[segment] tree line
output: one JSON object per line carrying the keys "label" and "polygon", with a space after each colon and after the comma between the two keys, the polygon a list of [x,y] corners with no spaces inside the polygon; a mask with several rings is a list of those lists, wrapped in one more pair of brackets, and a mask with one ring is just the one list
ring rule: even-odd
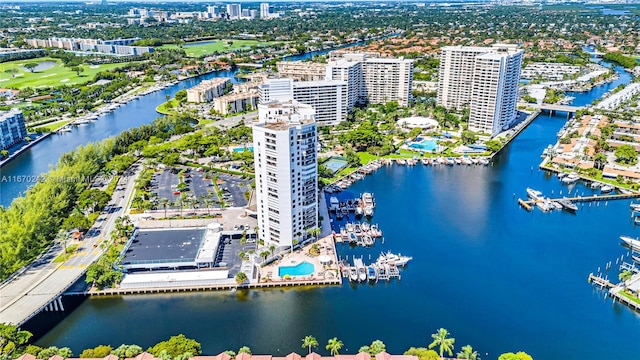
{"label": "tree line", "polygon": [[[44,348],[34,345],[29,345],[28,342],[32,335],[27,331],[21,331],[14,325],[0,324],[0,347],[2,351],[1,358],[6,359],[15,358],[25,353],[33,355],[40,359],[47,359],[51,356],[58,355],[66,358],[74,356],[69,348],[58,348],[54,346]],[[201,344],[195,340],[179,334],[150,347],[145,351],[163,360],[185,360],[202,354]],[[440,327],[435,333],[431,334],[432,342],[426,347],[411,347],[403,354],[417,356],[419,360],[434,360],[443,359],[445,355],[453,356],[455,339],[450,337],[449,331]],[[137,345],[128,345],[124,344],[114,349],[109,345],[101,345],[83,350],[80,354],[79,358],[103,358],[111,354],[121,359],[134,357],[143,352],[143,348]],[[358,353],[366,353],[373,357],[382,352],[386,352],[386,345],[380,340],[374,340],[371,344],[360,346]],[[470,345],[465,345],[456,355],[456,359],[480,360],[478,352]],[[327,340],[325,348],[333,356],[339,355],[344,343],[335,337]],[[309,355],[319,347],[319,342],[313,335],[307,335],[301,341],[301,348],[308,350]],[[521,351],[516,353],[508,352],[500,355],[497,360],[534,360],[531,356]],[[237,351],[229,350],[223,351],[233,359],[239,354],[244,353],[251,355],[253,351],[247,346],[242,346]]]}
{"label": "tree line", "polygon": [[43,180],[36,183],[27,191],[25,196],[14,199],[9,207],[0,207],[0,282],[22,267],[28,264],[49,247],[65,221],[77,207],[82,206],[78,201],[81,195],[90,185],[88,181],[105,168],[113,157],[128,152],[130,144],[142,140],[147,140],[153,136],[160,138],[168,138],[173,135],[187,132],[192,130],[190,119],[182,117],[157,118],[153,123],[128,130],[115,137],[109,138],[97,143],[91,143],[62,155],[56,167],[43,176]]}

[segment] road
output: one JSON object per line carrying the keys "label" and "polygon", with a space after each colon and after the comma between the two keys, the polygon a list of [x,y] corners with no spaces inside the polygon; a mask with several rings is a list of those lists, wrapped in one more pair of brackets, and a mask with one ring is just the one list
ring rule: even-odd
{"label": "road", "polygon": [[83,275],[89,265],[98,259],[104,250],[97,245],[114,230],[116,218],[122,215],[132,195],[136,179],[142,166],[136,164],[121,177],[112,200],[106,211],[102,213],[92,228],[88,231],[86,236],[75,253],[65,263],[53,263],[54,259],[63,252],[62,246],[56,245],[46,254],[29,266],[25,272],[4,283],[0,287],[0,323],[9,323],[21,325],[39,312],[51,302],[63,293]]}

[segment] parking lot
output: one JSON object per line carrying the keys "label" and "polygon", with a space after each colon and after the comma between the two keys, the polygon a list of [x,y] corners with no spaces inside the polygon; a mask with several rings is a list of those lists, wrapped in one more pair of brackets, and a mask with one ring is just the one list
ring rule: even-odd
{"label": "parking lot", "polygon": [[204,173],[191,170],[184,174],[184,181],[186,188],[181,191],[177,188],[180,182],[180,176],[176,171],[175,173],[166,168],[163,172],[154,174],[151,183],[151,190],[161,199],[166,198],[174,205],[183,192],[189,197],[193,198],[197,201],[198,207],[206,207],[202,200],[202,196],[207,196],[211,201],[210,205],[219,204],[220,201],[215,191],[212,181],[204,178]]}
{"label": "parking lot", "polygon": [[215,266],[225,266],[229,269],[229,273],[233,275],[237,274],[241,269],[242,259],[238,256],[242,252],[247,253],[250,251],[256,251],[257,245],[257,237],[253,230],[248,230],[246,234],[246,243],[241,245],[242,231],[224,231],[221,236],[220,242],[217,250],[216,257],[214,262]]}
{"label": "parking lot", "polygon": [[227,207],[243,207],[247,205],[248,201],[245,194],[249,189],[250,180],[244,179],[240,176],[225,174],[220,174],[218,186],[222,193],[223,198]]}

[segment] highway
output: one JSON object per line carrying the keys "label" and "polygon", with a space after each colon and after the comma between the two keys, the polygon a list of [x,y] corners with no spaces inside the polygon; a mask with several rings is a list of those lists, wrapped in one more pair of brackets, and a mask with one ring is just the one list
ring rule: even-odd
{"label": "highway", "polygon": [[115,228],[115,220],[124,213],[132,195],[136,179],[140,172],[142,165],[134,164],[120,179],[110,203],[101,214],[92,228],[88,230],[85,238],[80,243],[79,247],[73,255],[64,263],[54,263],[53,260],[65,250],[59,243],[33,263],[23,272],[0,285],[0,323],[9,323],[21,325],[38,313],[52,301],[61,295],[84,274],[88,266],[99,258],[105,250],[97,245],[104,239],[108,239],[109,235]]}

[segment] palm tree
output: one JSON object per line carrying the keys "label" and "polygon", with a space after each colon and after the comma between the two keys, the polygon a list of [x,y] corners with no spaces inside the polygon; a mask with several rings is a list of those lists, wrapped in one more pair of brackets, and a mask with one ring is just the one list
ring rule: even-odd
{"label": "palm tree", "polygon": [[330,350],[330,354],[333,356],[339,355],[339,351],[343,346],[343,345],[342,341],[338,340],[337,337],[332,338],[334,339],[329,339],[327,344],[326,347],[327,350]]}
{"label": "palm tree", "polygon": [[159,205],[163,207],[164,211],[164,216],[166,219],[167,215],[167,208],[170,202],[169,199],[165,198],[161,198],[160,200],[159,198]]}
{"label": "palm tree", "polygon": [[321,233],[321,229],[317,227],[313,228],[310,228],[308,232],[310,236],[315,237],[316,237]]}
{"label": "palm tree", "polygon": [[302,339],[302,348],[308,348],[309,355],[312,351],[312,348],[317,348],[319,344],[316,338],[310,335],[309,335]]}
{"label": "palm tree", "polygon": [[633,274],[631,271],[627,270],[623,270],[623,271],[619,273],[619,280],[623,282],[625,282],[631,278]]}
{"label": "palm tree", "polygon": [[479,360],[478,352],[474,350],[473,349],[471,345],[467,345],[462,347],[462,351],[457,353],[457,358],[461,359],[474,360]]}
{"label": "palm tree", "polygon": [[439,347],[439,354],[442,359],[445,351],[449,356],[453,356],[453,345],[456,339],[452,338],[447,338],[450,334],[447,329],[441,328],[437,330],[437,332],[431,335],[434,340],[429,346],[430,350],[431,349],[437,346]]}
{"label": "palm tree", "polygon": [[272,257],[274,254],[274,250],[275,252],[276,246],[272,244],[269,247],[269,249],[271,253]]}

